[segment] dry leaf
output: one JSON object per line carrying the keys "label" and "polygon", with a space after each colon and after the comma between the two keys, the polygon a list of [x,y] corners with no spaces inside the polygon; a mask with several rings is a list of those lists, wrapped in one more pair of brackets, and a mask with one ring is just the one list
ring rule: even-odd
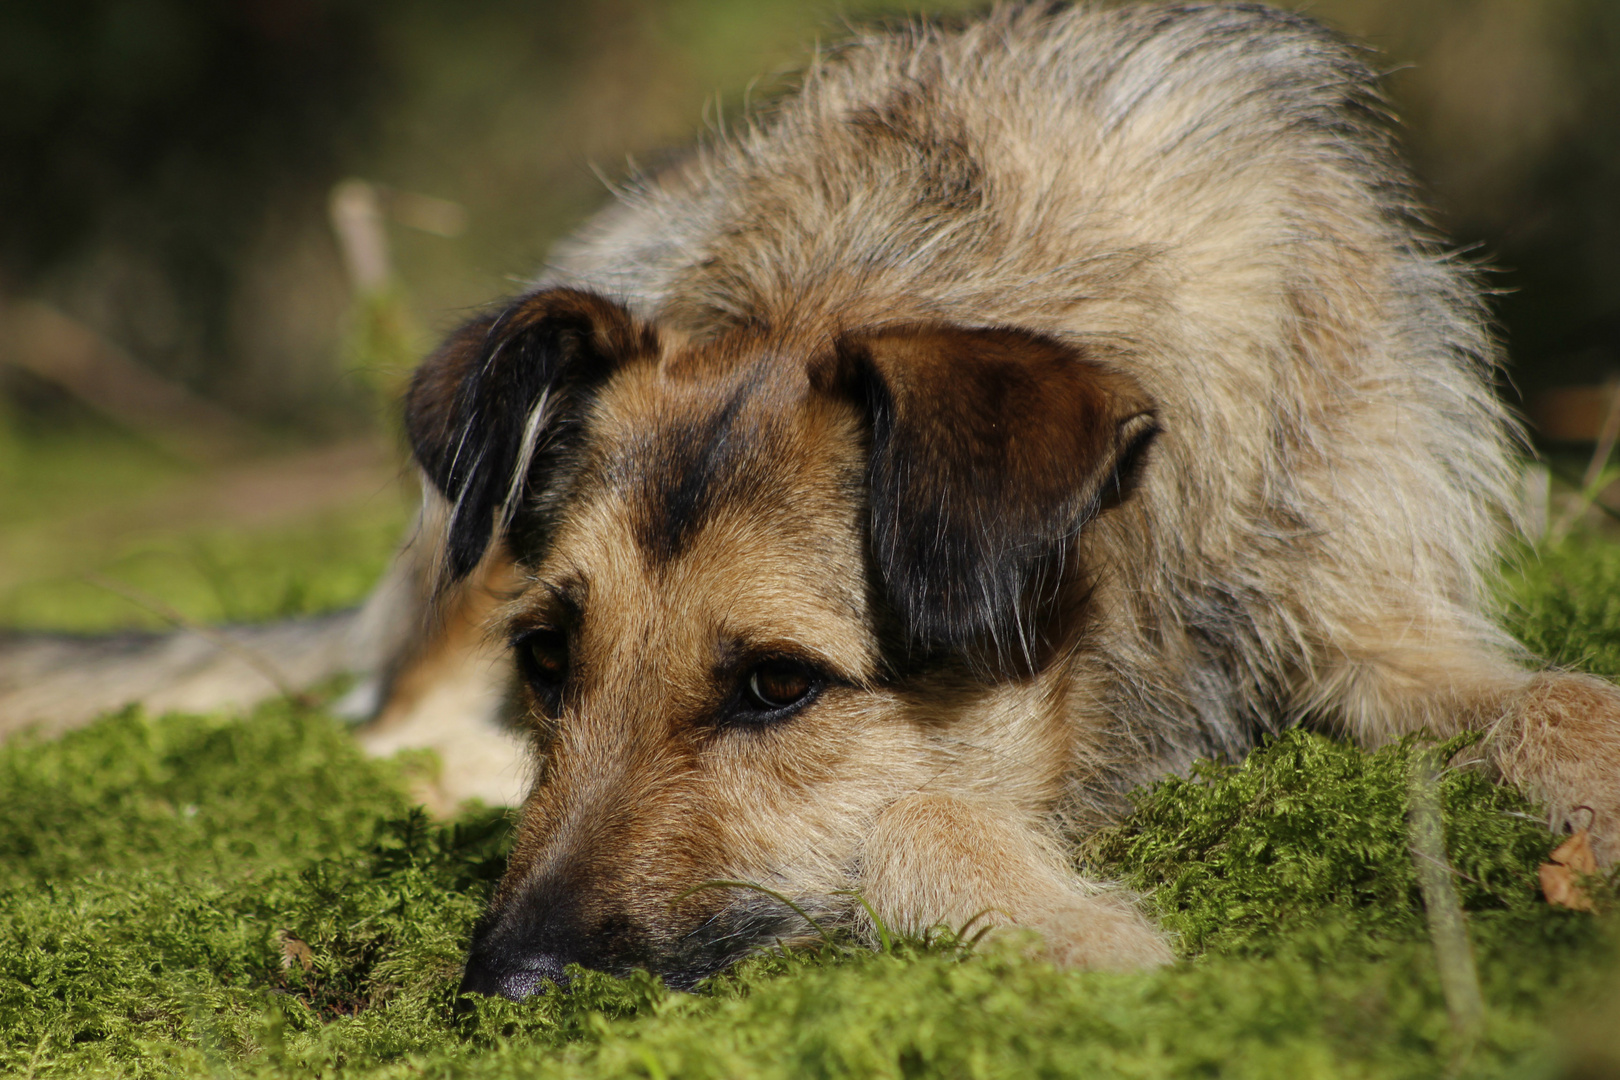
{"label": "dry leaf", "polygon": [[290,969],[295,961],[307,972],[313,968],[313,951],[307,943],[289,932],[281,931],[276,934],[283,953],[281,965],[284,970]]}
{"label": "dry leaf", "polygon": [[1549,904],[1573,910],[1590,911],[1595,910],[1592,900],[1579,885],[1579,877],[1597,875],[1597,863],[1590,842],[1588,830],[1583,829],[1578,831],[1551,853],[1548,863],[1542,864],[1538,870],[1543,893]]}

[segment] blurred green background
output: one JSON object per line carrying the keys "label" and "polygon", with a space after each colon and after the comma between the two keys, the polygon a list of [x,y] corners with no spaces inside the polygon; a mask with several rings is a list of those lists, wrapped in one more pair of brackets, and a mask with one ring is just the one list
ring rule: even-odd
{"label": "blurred green background", "polygon": [[[780,85],[816,41],[839,38],[848,20],[895,16],[894,5],[758,0],[528,0],[10,0],[0,7],[0,454],[0,626],[71,629],[162,625],[164,617],[106,584],[130,585],[193,618],[236,621],[326,609],[358,600],[385,563],[414,498],[387,418],[388,403],[416,355],[471,307],[519,287],[555,240],[599,205],[631,159],[650,160]],[[1620,369],[1620,9],[1615,0],[1320,0],[1309,12],[1374,46],[1441,224],[1470,256],[1490,261],[1501,323],[1513,355],[1508,395],[1530,403],[1552,388],[1602,383]],[[358,177],[390,250],[387,278],[359,291],[333,226],[334,191]],[[905,10],[946,12],[970,5],[926,3]]]}

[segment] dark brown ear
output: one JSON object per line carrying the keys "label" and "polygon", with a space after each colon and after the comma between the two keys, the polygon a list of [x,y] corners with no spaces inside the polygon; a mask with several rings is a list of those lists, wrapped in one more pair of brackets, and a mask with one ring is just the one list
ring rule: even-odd
{"label": "dark brown ear", "polygon": [[457,330],[417,369],[405,401],[406,428],[416,460],[452,507],[445,548],[450,578],[461,579],[478,563],[490,541],[498,509],[506,517],[525,491],[535,452],[577,416],[583,395],[629,358],[657,352],[656,336],[620,305],[591,292],[556,287],[524,296],[497,314],[476,319]]}
{"label": "dark brown ear", "polygon": [[1028,666],[1035,656],[1039,616],[1058,590],[1070,541],[1110,501],[1124,499],[1159,428],[1151,401],[1131,379],[1089,360],[1079,349],[1039,335],[1012,329],[968,329],[946,326],[907,326],[848,334],[839,340],[834,361],[811,374],[816,384],[853,394],[871,412],[872,442],[869,470],[872,553],[891,605],[905,629],[910,649]]}

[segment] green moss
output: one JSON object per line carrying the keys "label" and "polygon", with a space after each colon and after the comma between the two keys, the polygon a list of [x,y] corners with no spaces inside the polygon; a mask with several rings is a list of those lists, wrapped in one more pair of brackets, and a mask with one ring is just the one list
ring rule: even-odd
{"label": "green moss", "polygon": [[[29,558],[29,563],[52,569],[0,588],[0,626],[29,630],[99,632],[128,628],[169,629],[169,622],[140,601],[149,596],[188,618],[203,623],[242,623],[328,612],[361,603],[389,564],[409,519],[402,499],[390,495],[340,512],[319,514],[275,528],[208,527],[160,533],[49,558]],[[49,544],[53,536],[42,532],[35,536],[13,536],[13,543]]]}
{"label": "green moss", "polygon": [[[0,745],[0,1076],[776,1076],[1435,1077],[1445,1072],[1455,1050],[1405,838],[1408,744],[1369,753],[1301,732],[1275,739],[1240,766],[1209,766],[1138,792],[1134,814],[1086,847],[1088,870],[1130,883],[1176,937],[1184,959],[1164,971],[1132,975],[1059,972],[1010,950],[904,942],[885,955],[843,945],[756,957],[692,995],[669,992],[654,980],[581,973],[575,991],[518,1004],[487,1000],[462,1017],[451,1010],[462,950],[505,856],[508,814],[475,806],[448,823],[430,822],[405,794],[419,761],[368,760],[336,720],[280,702],[244,718],[118,715],[51,743],[26,738]],[[1558,1076],[1561,1015],[1610,992],[1616,928],[1610,917],[1552,909],[1540,897],[1535,870],[1553,843],[1522,799],[1459,767],[1441,781],[1448,840],[1488,1007],[1487,1037],[1460,1069],[1460,1076]],[[1611,611],[1620,550],[1582,540],[1543,554],[1503,580],[1515,633],[1552,655],[1620,673],[1620,611]]]}
{"label": "green moss", "polygon": [[[1124,825],[1093,838],[1087,848],[1093,862],[1151,896],[1165,926],[1178,934],[1187,953],[1268,954],[1296,933],[1317,934],[1328,924],[1338,939],[1375,950],[1378,943],[1422,936],[1423,915],[1405,827],[1411,741],[1373,753],[1296,730],[1253,752],[1241,767],[1198,765],[1191,779],[1169,778],[1137,795],[1136,811]],[[1524,933],[1545,914],[1535,870],[1556,842],[1523,799],[1471,768],[1448,770],[1440,784],[1448,841],[1462,905],[1472,914],[1475,936]],[[1448,757],[1467,759],[1471,736],[1447,743]]]}
{"label": "green moss", "polygon": [[[282,508],[226,506],[232,468],[273,472],[277,456],[201,463],[180,461],[150,443],[90,419],[61,431],[29,429],[0,412],[0,628],[94,633],[127,628],[167,629],[170,625],[145,597],[200,623],[247,622],[326,612],[360,603],[388,565],[412,512],[408,485],[388,482],[386,466],[379,467],[375,491],[340,508],[301,503],[298,490],[284,491]],[[264,520],[249,524],[234,516],[250,511]]]}
{"label": "green moss", "polygon": [[[1144,890],[1189,957],[1171,970],[1140,975],[1064,974],[1008,951],[903,943],[890,955],[839,946],[753,959],[694,995],[671,993],[646,976],[620,980],[583,972],[577,992],[518,1005],[492,1000],[459,1019],[450,1008],[463,947],[505,853],[506,814],[477,808],[437,825],[405,800],[406,766],[363,758],[338,723],[280,702],[243,721],[123,714],[57,741],[0,746],[0,1072],[28,1075],[677,1076],[1434,1076],[1448,1057],[1450,1034],[1404,844],[1402,788],[1409,746],[1369,754],[1300,732],[1275,741],[1240,767],[1204,768],[1194,781],[1168,780],[1140,794],[1136,814],[1089,848],[1092,863]],[[1506,1075],[1537,1066],[1548,1051],[1547,1016],[1599,984],[1611,952],[1607,922],[1539,901],[1534,870],[1552,843],[1516,797],[1456,770],[1443,783],[1449,833],[1490,1009],[1490,1034],[1464,1075]]]}
{"label": "green moss", "polygon": [[1576,667],[1610,677],[1620,676],[1620,545],[1578,533],[1562,542],[1533,551],[1522,551],[1514,557],[1500,589],[1508,628],[1536,655],[1561,665]]}
{"label": "green moss", "polygon": [[332,720],[277,701],[261,708],[250,722],[176,715],[153,721],[131,710],[50,742],[24,735],[0,745],[0,887],[37,887],[94,874],[120,873],[159,864],[185,868],[188,873],[225,875],[343,854],[369,835],[379,821],[399,817],[408,811],[395,764],[365,760],[351,736]]}
{"label": "green moss", "polygon": [[[328,1021],[357,1014],[400,1017],[440,999],[454,978],[468,928],[504,860],[505,811],[471,810],[451,825],[434,825],[402,795],[406,778],[400,764],[365,760],[344,728],[329,718],[276,702],[245,721],[122,714],[51,744],[24,740],[0,750],[0,1071],[160,1073],[260,1054],[268,1017],[297,1033],[320,1032]],[[290,937],[309,944],[310,969],[287,950]]]}

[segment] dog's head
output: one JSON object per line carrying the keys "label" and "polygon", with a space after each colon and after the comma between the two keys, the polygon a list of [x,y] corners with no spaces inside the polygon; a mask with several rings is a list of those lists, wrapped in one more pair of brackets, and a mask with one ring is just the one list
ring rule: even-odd
{"label": "dog's head", "polygon": [[[1157,426],[1145,395],[1126,378],[1061,341],[1018,330],[915,323],[848,329],[803,340],[769,327],[738,328],[697,341],[662,334],[607,298],[572,289],[548,289],[463,328],[420,368],[407,399],[407,424],[418,463],[452,508],[443,542],[448,577],[468,574],[500,533],[528,583],[502,615],[535,733],[536,777],[507,872],[475,937],[465,988],[522,998],[574,962],[614,972],[644,966],[687,985],[763,944],[803,937],[805,920],[767,892],[715,884],[753,881],[834,922],[848,914],[866,834],[886,803],[939,779],[962,754],[948,732],[954,715],[1003,713],[1003,727],[1014,733],[1022,710],[1004,691],[1034,685],[1052,657],[1070,648],[1074,538],[1125,491]],[[1001,752],[1051,755],[1028,774],[1061,769],[1061,748],[1017,749],[1010,740]]]}

